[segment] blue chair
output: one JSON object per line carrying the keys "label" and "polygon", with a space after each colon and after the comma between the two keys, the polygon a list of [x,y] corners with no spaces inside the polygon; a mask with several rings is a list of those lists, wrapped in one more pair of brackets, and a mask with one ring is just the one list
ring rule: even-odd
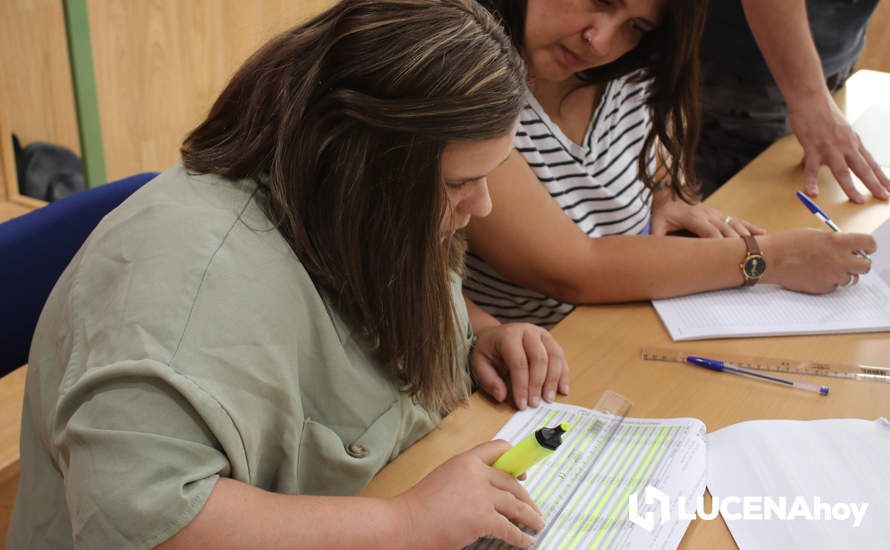
{"label": "blue chair", "polygon": [[0,224],[0,328],[0,377],[27,363],[30,345],[38,318],[49,294],[59,277],[83,243],[102,218],[148,181],[155,177],[158,173],[143,173],[78,193],[19,217]]}

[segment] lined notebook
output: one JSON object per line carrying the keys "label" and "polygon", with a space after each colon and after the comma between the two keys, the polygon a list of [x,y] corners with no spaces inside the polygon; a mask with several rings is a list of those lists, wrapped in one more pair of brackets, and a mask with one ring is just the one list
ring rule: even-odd
{"label": "lined notebook", "polygon": [[737,288],[653,301],[653,305],[674,341],[716,338],[805,334],[890,331],[890,220],[883,223],[873,234],[878,243],[878,251],[872,255],[872,270],[861,277],[857,285],[839,288],[835,291],[824,295],[812,295],[790,291],[775,285],[760,284],[746,288]]}
{"label": "lined notebook", "polygon": [[[671,520],[656,524],[651,532],[629,520],[628,507],[631,495],[641,494],[648,484],[670,496],[672,503],[680,495],[691,501],[704,493],[706,468],[705,425],[699,420],[690,418],[664,419],[622,418],[586,408],[559,404],[550,404],[517,412],[495,437],[516,443],[539,428],[568,422],[573,426],[563,437],[563,443],[553,455],[531,468],[523,484],[545,516],[546,527],[536,535],[535,549],[632,548],[676,548],[688,526],[689,520]],[[469,548],[506,549],[508,545],[496,539],[481,539]],[[653,502],[646,504],[642,496],[637,501],[640,516],[653,513],[658,504]]]}

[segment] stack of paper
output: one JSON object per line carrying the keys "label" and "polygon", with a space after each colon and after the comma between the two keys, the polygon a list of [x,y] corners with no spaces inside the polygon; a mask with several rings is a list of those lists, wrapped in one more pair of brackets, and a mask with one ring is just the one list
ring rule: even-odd
{"label": "stack of paper", "polygon": [[890,105],[873,104],[854,122],[853,127],[858,134],[863,144],[870,152],[877,164],[883,167],[886,175],[890,176],[890,139],[888,139],[888,127],[890,127]]}
{"label": "stack of paper", "polygon": [[[643,496],[647,485],[661,491],[672,504],[679,498],[692,503],[704,493],[705,459],[704,424],[696,419],[622,419],[600,412],[575,406],[551,404],[516,413],[495,437],[516,443],[539,428],[568,422],[573,426],[563,437],[563,444],[554,454],[531,469],[524,484],[535,502],[542,509],[547,525],[537,536],[536,548],[676,548],[690,522],[674,514],[669,519],[659,515],[661,502],[645,500]],[[634,495],[639,517],[652,519],[651,531],[629,520],[629,504]],[[507,548],[507,544],[491,539],[477,541],[473,548]]]}
{"label": "stack of paper", "polygon": [[736,288],[669,299],[653,300],[653,305],[674,341],[716,338],[801,334],[890,331],[890,219],[873,232],[878,244],[878,251],[872,256],[872,271],[861,277],[857,285],[839,288],[830,294],[812,295],[790,291],[774,285],[759,284],[753,287]]}
{"label": "stack of paper", "polygon": [[775,420],[751,421],[733,425],[707,435],[708,467],[707,485],[715,501],[724,501],[723,517],[740,549],[783,548],[830,549],[844,548],[871,549],[887,548],[890,534],[890,424],[885,420],[833,419],[809,421]]}

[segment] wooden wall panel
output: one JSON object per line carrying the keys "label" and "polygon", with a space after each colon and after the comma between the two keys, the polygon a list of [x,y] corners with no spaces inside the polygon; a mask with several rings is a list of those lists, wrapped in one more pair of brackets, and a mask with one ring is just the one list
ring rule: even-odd
{"label": "wooden wall panel", "polygon": [[[266,0],[250,2],[230,0],[174,1],[165,0],[88,0],[91,34],[108,179],[116,179],[142,170],[160,170],[178,161],[178,147],[186,132],[204,116],[213,99],[239,64],[265,40],[285,28],[329,6],[334,0]],[[4,0],[0,2],[0,32],[4,38],[0,58],[5,73],[0,85],[0,118],[26,142],[37,140],[51,141],[79,151],[62,10],[60,0]],[[870,27],[867,44],[859,67],[890,72],[890,1],[880,2]]]}
{"label": "wooden wall panel", "polygon": [[890,72],[890,1],[884,0],[878,4],[870,23],[866,39],[866,45],[858,64],[858,68]]}
{"label": "wooden wall panel", "polygon": [[155,0],[88,0],[88,5],[107,177],[112,180],[145,170],[162,170],[179,160],[178,150],[184,135],[205,116],[215,98],[240,64],[268,38],[331,5],[333,0],[265,0],[261,1],[225,0],[181,1]]}
{"label": "wooden wall panel", "polygon": [[24,144],[34,141],[46,141],[65,146],[79,153],[79,142],[62,6],[61,0],[0,0],[0,65],[3,77],[0,81],[0,118],[8,130],[17,133]]}

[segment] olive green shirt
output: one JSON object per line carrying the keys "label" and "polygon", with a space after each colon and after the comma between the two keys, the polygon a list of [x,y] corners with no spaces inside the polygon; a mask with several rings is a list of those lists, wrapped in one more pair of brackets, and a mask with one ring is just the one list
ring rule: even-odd
{"label": "olive green shirt", "polygon": [[[213,176],[191,176],[177,166],[147,184],[100,223],[60,278],[43,310],[32,345],[22,424],[21,479],[7,542],[7,548],[148,548],[163,542],[189,523],[201,508],[221,475],[278,493],[344,495],[356,493],[387,463],[437,423],[367,356],[342,319],[329,307],[291,249],[264,215],[257,183],[250,181],[229,182]],[[464,345],[468,347],[470,328],[457,277],[453,277],[453,299]]]}

